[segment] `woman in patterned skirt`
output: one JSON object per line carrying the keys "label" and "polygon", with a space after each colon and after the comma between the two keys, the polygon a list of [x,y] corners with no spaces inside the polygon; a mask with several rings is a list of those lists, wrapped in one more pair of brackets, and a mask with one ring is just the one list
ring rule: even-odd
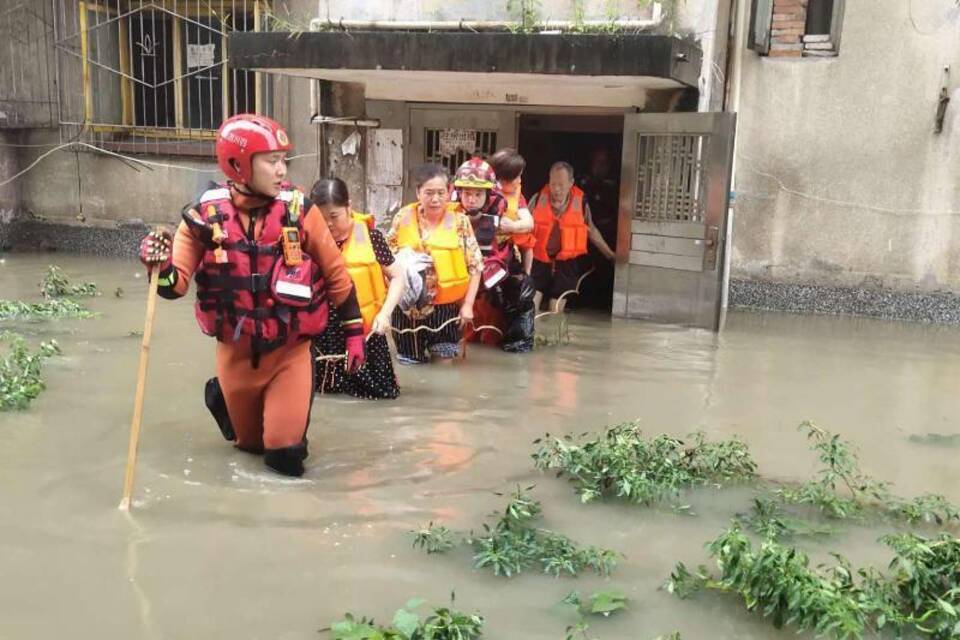
{"label": "woman in patterned skirt", "polygon": [[321,393],[343,393],[363,399],[393,399],[399,395],[399,387],[394,371],[386,335],[391,327],[391,315],[403,292],[404,284],[397,265],[384,237],[373,225],[372,216],[352,212],[347,185],[339,178],[323,178],[312,187],[311,200],[322,214],[334,240],[340,249],[356,290],[367,338],[365,365],[355,374],[347,374],[344,367],[345,339],[336,308],[331,307],[328,327],[314,342],[317,355],[316,369],[317,391]]}

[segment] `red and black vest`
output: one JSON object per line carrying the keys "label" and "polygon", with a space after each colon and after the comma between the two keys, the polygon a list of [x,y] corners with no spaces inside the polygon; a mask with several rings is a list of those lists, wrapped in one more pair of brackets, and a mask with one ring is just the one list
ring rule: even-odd
{"label": "red and black vest", "polygon": [[[284,263],[281,241],[282,227],[295,227],[302,234],[303,193],[289,185],[284,185],[280,194],[266,207],[260,236],[254,237],[256,219],[252,211],[248,230],[244,230],[237,210],[231,199],[229,186],[224,185],[204,192],[199,201],[199,222],[185,211],[184,220],[193,228],[201,225],[206,248],[202,261],[195,274],[197,289],[195,312],[201,330],[219,341],[234,342],[247,335],[251,341],[253,367],[257,366],[260,356],[284,344],[306,337],[319,335],[326,328],[328,317],[325,284],[319,267],[306,252],[302,252],[303,263],[291,268]],[[218,243],[212,240],[210,230],[218,223],[226,236]]]}

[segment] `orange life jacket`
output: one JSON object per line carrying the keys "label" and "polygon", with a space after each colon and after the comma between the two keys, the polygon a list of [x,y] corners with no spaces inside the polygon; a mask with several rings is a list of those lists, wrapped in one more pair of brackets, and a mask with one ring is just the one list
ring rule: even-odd
{"label": "orange life jacket", "polygon": [[382,307],[386,297],[386,289],[383,271],[374,251],[369,233],[373,226],[373,216],[353,212],[353,228],[350,235],[341,250],[348,272],[353,282],[362,317],[364,332],[369,333],[373,320]]}
{"label": "orange life jacket", "polygon": [[432,304],[442,304],[458,302],[466,296],[470,278],[464,253],[457,230],[457,206],[448,207],[442,220],[432,231],[426,240],[422,239],[417,218],[418,204],[414,203],[403,208],[397,215],[401,217],[397,232],[397,242],[400,247],[409,247],[416,251],[428,253],[433,259],[438,289]]}
{"label": "orange life jacket", "polygon": [[[497,237],[502,241],[508,238],[520,249],[529,249],[534,247],[535,241],[533,233],[529,232],[524,233],[510,234],[503,234],[503,237]],[[521,194],[519,186],[512,194],[503,194],[507,204],[504,216],[512,220],[518,220],[519,202]]]}
{"label": "orange life jacket", "polygon": [[[251,341],[254,368],[260,356],[286,343],[322,333],[326,327],[328,316],[325,286],[320,268],[305,251],[302,255],[302,262],[295,266],[285,266],[281,244],[281,234],[284,227],[295,227],[302,233],[302,192],[285,183],[281,192],[269,205],[259,238],[249,241],[232,200],[229,187],[223,184],[207,190],[199,200],[199,218],[194,218],[189,211],[184,211],[183,219],[189,227],[203,229],[217,222],[227,234],[219,245],[209,241],[195,275],[197,290],[195,314],[202,331],[220,341],[233,342],[246,335]],[[218,250],[225,252],[226,262],[218,261]]]}
{"label": "orange life jacket", "polygon": [[[567,207],[560,216],[555,216],[550,201],[549,187],[545,186],[537,195],[537,204],[533,212],[535,245],[534,250],[534,259],[550,264],[553,260],[569,260],[587,253],[588,230],[584,214],[584,192],[576,186],[571,187]],[[559,224],[561,245],[560,252],[552,259],[547,252],[548,243],[555,224]]]}

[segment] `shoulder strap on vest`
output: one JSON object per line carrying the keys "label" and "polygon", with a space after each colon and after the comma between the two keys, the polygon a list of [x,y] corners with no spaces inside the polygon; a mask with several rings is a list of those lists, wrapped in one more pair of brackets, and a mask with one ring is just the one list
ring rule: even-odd
{"label": "shoulder strap on vest", "polygon": [[229,187],[224,186],[220,186],[213,189],[209,189],[202,194],[199,201],[201,205],[208,202],[223,200],[229,200],[231,196]]}
{"label": "shoulder strap on vest", "polygon": [[302,212],[304,201],[304,194],[297,189],[283,189],[277,197],[284,203],[286,208],[285,221],[286,226],[298,226]]}

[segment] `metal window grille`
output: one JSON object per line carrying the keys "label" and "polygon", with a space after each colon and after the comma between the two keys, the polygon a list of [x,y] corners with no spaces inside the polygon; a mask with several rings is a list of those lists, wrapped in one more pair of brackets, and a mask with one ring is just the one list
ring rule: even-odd
{"label": "metal window grille", "polygon": [[53,22],[60,78],[61,125],[68,131],[65,135],[132,152],[211,154],[215,129],[224,118],[237,113],[256,111],[270,113],[272,87],[267,75],[228,68],[229,35],[235,31],[259,31],[266,26],[267,7],[259,0],[51,0],[56,9]]}
{"label": "metal window grille", "polygon": [[471,133],[474,139],[472,148],[464,148],[463,144],[453,151],[443,148],[442,138],[449,133],[464,133],[460,130],[446,129],[425,129],[424,162],[436,162],[447,168],[452,176],[462,163],[476,156],[486,158],[492,155],[497,150],[497,130],[479,130],[469,131],[467,138]]}
{"label": "metal window grille", "polygon": [[31,1],[7,2],[0,12],[0,129],[56,126],[58,120],[52,47],[53,37],[52,9],[49,3]]}
{"label": "metal window grille", "polygon": [[654,221],[681,221],[700,222],[704,219],[705,183],[701,178],[701,170],[708,153],[710,135],[639,135],[638,142],[637,197],[635,205],[635,218]]}

